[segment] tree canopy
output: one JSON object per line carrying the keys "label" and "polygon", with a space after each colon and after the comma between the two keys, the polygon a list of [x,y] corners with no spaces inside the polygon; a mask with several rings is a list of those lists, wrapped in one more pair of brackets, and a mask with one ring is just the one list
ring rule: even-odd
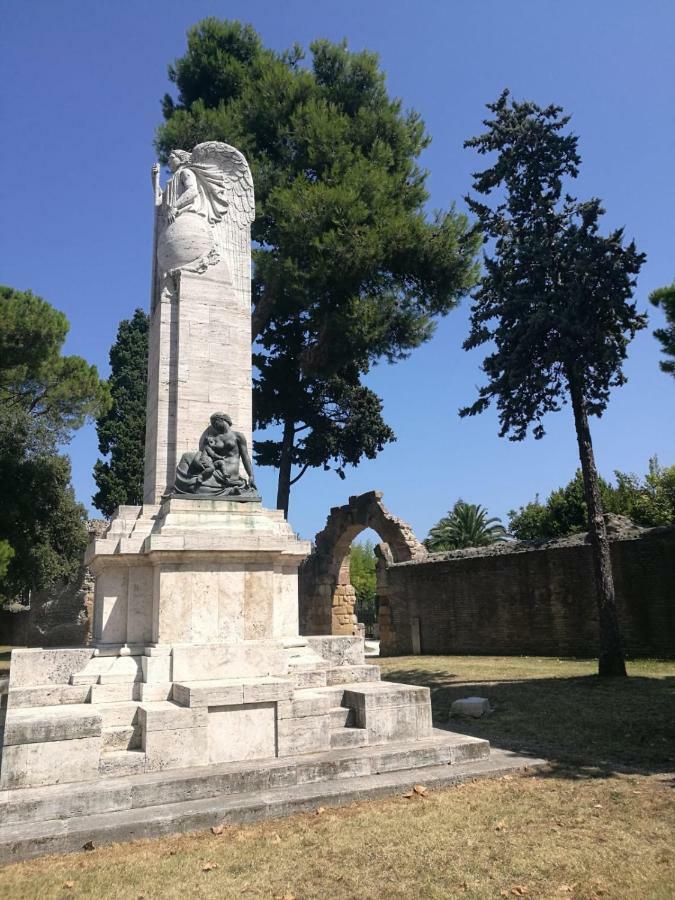
{"label": "tree canopy", "polygon": [[99,417],[96,423],[100,453],[109,455],[109,461],[97,460],[94,469],[94,477],[98,490],[93,499],[94,505],[109,517],[120,504],[139,505],[143,499],[144,457],[146,413],[149,317],[143,310],[137,309],[131,319],[120,322],[116,339],[110,351],[111,374],[108,383],[112,401],[110,408]]}
{"label": "tree canopy", "polygon": [[675,283],[668,286],[657,289],[649,295],[649,299],[653,305],[662,308],[666,318],[667,326],[654,330],[654,335],[661,344],[664,355],[671,358],[660,361],[660,370],[675,376]]}
{"label": "tree canopy", "polygon": [[509,536],[498,517],[489,517],[486,509],[478,504],[469,504],[459,498],[450,511],[431,528],[424,544],[429,552],[437,552],[489,545],[493,543],[507,540]]}
{"label": "tree canopy", "polygon": [[361,380],[377,360],[398,361],[432,336],[435,316],[446,314],[475,282],[478,236],[469,232],[467,220],[452,209],[427,217],[426,175],[418,159],[430,140],[418,115],[390,97],[375,53],[349,51],[347,45],[321,40],[311,43],[308,60],[299,46],[281,53],[265,48],[252,27],[208,18],[189,30],[187,52],[169,68],[178,96],[164,98],[165,123],[157,130],[157,146],[164,161],[172,148],[188,148],[204,140],[223,140],[238,147],[247,156],[255,182],[257,215],[254,224],[253,334],[255,339],[254,425],[274,429],[272,436],[255,444],[257,463],[279,467],[278,507],[287,509],[291,483],[311,467],[335,468],[338,474],[364,457],[373,458],[394,435],[382,416],[381,401]]}
{"label": "tree canopy", "polygon": [[[661,467],[654,456],[649,462],[648,472],[644,477],[619,471],[615,472],[616,485],[599,478],[599,486],[605,511],[630,518],[634,523],[643,527],[652,527],[675,524],[675,466]],[[543,541],[586,531],[588,527],[588,513],[584,490],[582,473],[579,469],[573,478],[566,486],[553,491],[543,503],[536,498],[518,509],[509,511],[509,532],[521,540]]]}
{"label": "tree canopy", "polygon": [[96,369],[79,356],[63,356],[62,349],[68,329],[67,318],[39,296],[0,286],[0,482],[3,486],[3,500],[0,506],[0,540],[4,577],[0,572],[0,597],[9,599],[52,584],[59,578],[72,576],[78,567],[87,538],[85,509],[75,499],[70,482],[70,462],[58,452],[58,446],[68,441],[73,431],[108,407],[109,397],[105,383],[101,382]]}
{"label": "tree canopy", "polygon": [[622,367],[630,340],[647,322],[632,300],[637,275],[645,259],[632,242],[625,244],[622,228],[602,236],[599,222],[604,211],[598,198],[580,201],[568,192],[565,184],[579,175],[578,137],[565,131],[569,121],[559,106],[512,101],[507,90],[488,109],[493,117],[485,120],[486,131],[464,143],[482,155],[494,154],[493,163],[473,176],[473,189],[492,203],[469,196],[467,202],[489,247],[483,279],[473,297],[470,334],[464,344],[467,351],[489,343],[490,347],[481,367],[487,378],[473,404],[459,411],[462,417],[481,413],[494,402],[498,411],[501,435],[520,442],[531,428],[536,439],[544,436],[543,417],[571,401],[574,418],[588,514],[600,619],[599,674],[625,675],[608,544],[588,417],[604,413],[612,389],[626,382]]}

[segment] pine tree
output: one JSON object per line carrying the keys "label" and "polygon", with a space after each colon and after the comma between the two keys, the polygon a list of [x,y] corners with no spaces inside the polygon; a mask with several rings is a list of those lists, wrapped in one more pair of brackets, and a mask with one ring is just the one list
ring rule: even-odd
{"label": "pine tree", "polygon": [[265,48],[253,28],[209,18],[189,30],[187,53],[169,69],[179,97],[164,97],[165,122],[158,130],[157,145],[163,160],[173,148],[189,149],[200,141],[221,140],[237,146],[250,161],[256,192],[256,219],[251,233],[255,242],[252,330],[257,342],[255,357],[254,418],[257,429],[273,428],[272,436],[255,444],[257,463],[279,468],[277,506],[287,511],[291,486],[311,467],[333,468],[343,476],[344,467],[375,456],[395,436],[382,417],[380,400],[361,380],[378,360],[402,360],[433,335],[435,318],[446,314],[475,282],[478,236],[468,235],[468,221],[452,209],[429,219],[424,211],[428,196],[419,156],[430,140],[418,115],[390,97],[376,56],[368,51],[351,53],[345,43],[313,42],[307,63],[300,47],[281,54]]}

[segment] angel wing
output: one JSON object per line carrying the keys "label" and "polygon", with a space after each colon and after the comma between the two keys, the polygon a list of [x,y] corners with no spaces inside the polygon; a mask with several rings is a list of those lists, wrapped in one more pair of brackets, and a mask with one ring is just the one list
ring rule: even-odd
{"label": "angel wing", "polygon": [[250,282],[251,278],[250,249],[250,225],[255,217],[255,204],[253,182],[249,166],[243,154],[235,148],[223,142],[210,141],[196,145],[192,152],[192,162],[199,165],[214,166],[222,173],[227,186],[225,197],[228,205],[227,212],[216,226],[216,246],[228,261],[236,290],[241,293],[250,306]]}
{"label": "angel wing", "polygon": [[216,166],[223,175],[226,181],[228,189],[227,199],[230,205],[229,214],[241,224],[249,224],[255,219],[255,207],[253,183],[248,163],[242,153],[230,145],[220,142],[211,141],[198,144],[192,151],[192,163]]}

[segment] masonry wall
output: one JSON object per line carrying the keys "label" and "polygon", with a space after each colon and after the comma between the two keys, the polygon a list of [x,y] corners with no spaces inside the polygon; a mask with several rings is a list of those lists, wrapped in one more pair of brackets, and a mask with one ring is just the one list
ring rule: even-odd
{"label": "masonry wall", "polygon": [[[30,647],[86,646],[90,641],[94,592],[94,580],[88,568],[81,566],[75,577],[69,581],[63,580],[45,591],[37,591],[32,594],[29,608],[13,611],[0,609],[0,644]],[[86,523],[90,539],[100,535],[108,524],[105,520],[94,519]]]}
{"label": "masonry wall", "polygon": [[[597,617],[590,546],[582,543],[477,556],[430,556],[425,560],[388,565],[385,608],[389,626],[382,633],[382,654],[461,654],[593,656],[597,654]],[[675,658],[675,527],[645,530],[640,538],[612,541],[612,558],[618,609],[628,655]]]}

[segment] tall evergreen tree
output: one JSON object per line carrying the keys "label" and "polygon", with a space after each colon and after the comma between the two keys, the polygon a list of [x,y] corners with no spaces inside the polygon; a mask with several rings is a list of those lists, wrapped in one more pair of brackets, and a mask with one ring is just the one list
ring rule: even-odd
{"label": "tall evergreen tree", "polygon": [[106,385],[100,380],[96,369],[79,356],[62,356],[62,350],[68,329],[67,318],[41,297],[7,287],[0,287],[0,483],[3,491],[0,506],[0,599],[9,599],[49,586],[62,577],[69,577],[77,570],[87,538],[85,509],[75,499],[70,482],[70,466],[68,458],[58,453],[58,447],[69,440],[72,432],[107,408],[109,397]]}
{"label": "tall evergreen tree", "polygon": [[189,30],[187,52],[169,70],[179,96],[164,99],[165,123],[158,129],[157,146],[164,161],[172,148],[189,148],[204,140],[222,140],[241,148],[250,163],[255,184],[257,213],[252,232],[254,241],[253,334],[257,342],[255,357],[254,417],[257,428],[276,427],[280,433],[255,445],[257,463],[279,467],[277,506],[287,511],[291,486],[309,467],[335,468],[341,475],[345,465],[356,465],[363,456],[371,458],[395,435],[382,418],[380,398],[362,384],[362,378],[378,360],[398,361],[433,335],[435,317],[446,314],[475,282],[478,236],[468,236],[466,219],[452,210],[426,218],[426,174],[417,161],[430,140],[417,113],[403,111],[401,101],[389,97],[376,55],[368,52],[351,53],[345,43],[313,42],[307,64],[299,46],[281,54],[264,47],[253,29],[235,22],[208,19]]}
{"label": "tall evergreen tree", "polygon": [[660,361],[660,370],[675,376],[675,282],[671,285],[657,289],[649,295],[649,299],[653,305],[662,308],[666,318],[666,327],[654,330],[654,335],[661,344],[663,353],[670,358]]}
{"label": "tall evergreen tree", "polygon": [[93,499],[94,505],[109,517],[120,504],[139,505],[143,499],[144,456],[147,383],[149,317],[143,310],[137,309],[131,319],[120,322],[116,338],[109,355],[111,371],[108,383],[112,401],[110,408],[97,419],[96,425],[100,452],[109,456],[109,461],[99,460],[94,465],[94,477],[98,490]]}
{"label": "tall evergreen tree", "polygon": [[630,300],[644,257],[632,242],[625,247],[621,228],[604,237],[599,232],[599,219],[604,211],[598,198],[582,202],[562,191],[564,179],[577,177],[580,162],[576,135],[564,133],[569,120],[559,107],[513,102],[506,90],[495,103],[487,105],[494,118],[485,121],[488,130],[464,144],[483,154],[496,153],[495,164],[474,175],[474,191],[485,196],[498,195],[492,207],[470,196],[469,207],[477,216],[486,241],[493,241],[483,280],[474,296],[470,334],[464,345],[469,350],[493,341],[494,347],[482,364],[487,380],[474,404],[460,411],[462,416],[480,414],[494,401],[499,411],[502,436],[521,441],[532,424],[535,438],[544,437],[543,415],[559,410],[569,399],[572,406],[587,505],[600,623],[599,674],[626,675],[616,608],[609,548],[588,419],[603,414],[612,388],[625,382],[622,366],[630,339],[647,323]]}

